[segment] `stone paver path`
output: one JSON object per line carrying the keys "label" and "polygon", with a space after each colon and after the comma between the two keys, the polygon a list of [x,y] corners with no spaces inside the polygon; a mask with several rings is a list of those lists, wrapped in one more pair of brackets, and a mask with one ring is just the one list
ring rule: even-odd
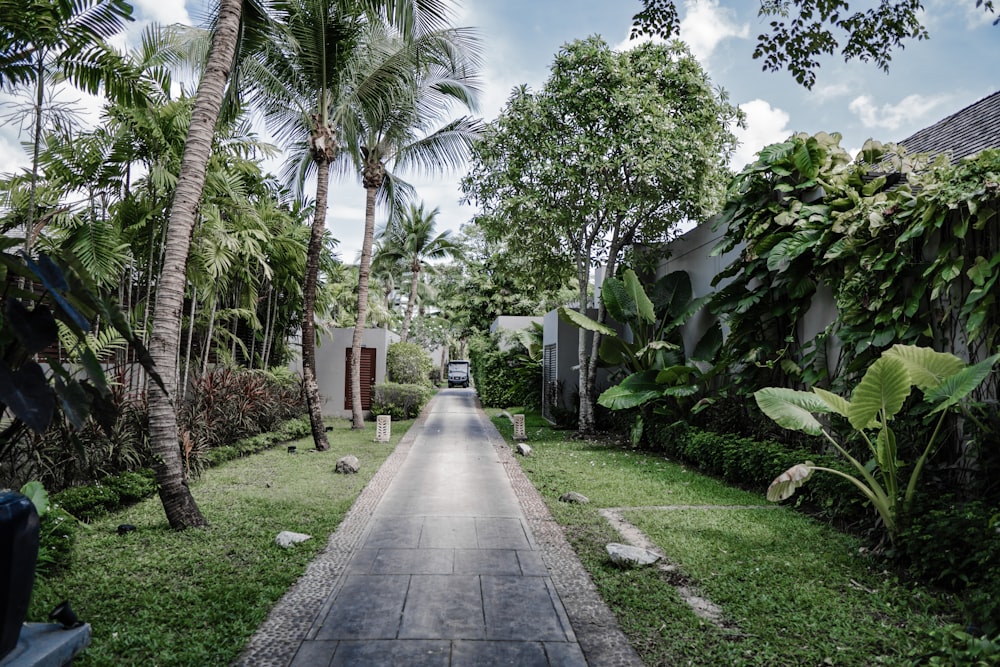
{"label": "stone paver path", "polygon": [[442,391],[362,494],[324,552],[274,610],[249,644],[237,664],[311,667],[395,665],[474,666],[496,665],[539,666],[641,665],[538,496],[477,404],[473,390]]}

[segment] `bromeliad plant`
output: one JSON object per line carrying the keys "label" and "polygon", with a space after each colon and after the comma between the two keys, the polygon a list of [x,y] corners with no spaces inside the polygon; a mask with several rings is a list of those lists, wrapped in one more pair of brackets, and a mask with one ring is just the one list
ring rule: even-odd
{"label": "bromeliad plant", "polygon": [[[628,326],[632,340],[566,307],[560,310],[561,316],[584,329],[598,331],[604,335],[599,353],[603,365],[622,368],[627,375],[621,383],[604,391],[598,399],[599,404],[612,410],[652,407],[659,413],[676,413],[680,408],[678,403],[694,397],[716,370],[709,363],[721,348],[722,334],[718,324],[711,326],[688,359],[685,353],[680,327],[708,301],[707,297],[694,299],[689,275],[683,271],[670,272],[650,285],[648,294],[633,270],[624,271],[622,279],[608,278],[603,282],[601,298],[610,316],[615,320]],[[643,415],[640,411],[632,430],[633,442],[641,438]]]}
{"label": "bromeliad plant", "polygon": [[[976,365],[968,365],[953,355],[921,347],[897,344],[885,352],[870,367],[852,393],[850,400],[817,387],[810,392],[774,387],[758,390],[754,395],[760,409],[782,427],[824,437],[858,471],[858,476],[806,462],[792,467],[777,477],[768,488],[767,499],[774,502],[787,499],[817,471],[825,471],[842,477],[854,484],[876,509],[891,540],[895,540],[899,526],[899,519],[908,512],[926,460],[933,452],[949,409],[958,404],[989,375],[1000,354],[994,355]],[[928,418],[938,415],[929,439],[912,467],[905,491],[900,495],[901,470],[905,465],[899,460],[896,436],[890,424],[910,395],[914,386],[922,392],[922,401],[929,409]],[[815,415],[832,413],[843,416],[869,447],[874,465],[862,463],[834,439]]]}

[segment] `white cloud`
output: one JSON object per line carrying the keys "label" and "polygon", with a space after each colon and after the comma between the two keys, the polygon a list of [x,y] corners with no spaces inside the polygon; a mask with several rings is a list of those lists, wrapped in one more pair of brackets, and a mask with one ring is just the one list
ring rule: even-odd
{"label": "white cloud", "polygon": [[849,110],[857,115],[862,124],[867,128],[880,128],[892,131],[917,123],[924,119],[935,109],[947,101],[947,95],[925,96],[918,94],[913,94],[906,97],[897,104],[884,104],[879,108],[870,96],[863,95],[856,98],[849,104]]}
{"label": "white cloud", "polygon": [[814,87],[811,92],[813,100],[817,102],[825,102],[849,94],[853,88],[849,84],[842,82],[840,83],[835,83],[821,84]]}
{"label": "white cloud", "polygon": [[680,24],[680,36],[689,46],[694,56],[703,63],[710,58],[716,47],[722,40],[733,37],[746,39],[749,35],[749,24],[738,25],[733,19],[731,10],[721,8],[718,0],[686,0],[685,5],[686,13]]}
{"label": "white cloud", "polygon": [[780,108],[772,107],[770,103],[761,99],[754,99],[739,106],[746,116],[746,127],[735,130],[739,145],[729,163],[734,170],[739,170],[756,159],[756,154],[765,146],[786,140],[793,132],[788,127],[790,115]]}

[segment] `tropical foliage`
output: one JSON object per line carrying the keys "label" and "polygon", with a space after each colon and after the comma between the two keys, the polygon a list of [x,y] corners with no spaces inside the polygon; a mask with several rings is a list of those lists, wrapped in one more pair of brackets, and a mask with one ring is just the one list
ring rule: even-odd
{"label": "tropical foliage", "polygon": [[[984,380],[1000,357],[998,353],[977,364],[969,366],[953,355],[913,346],[895,345],[883,354],[868,370],[851,394],[850,400],[817,387],[810,393],[783,388],[761,388],[754,395],[760,409],[782,427],[822,436],[850,463],[857,476],[807,462],[795,465],[777,477],[768,489],[767,498],[773,501],[785,500],[817,470],[842,476],[851,481],[876,509],[890,538],[896,538],[901,520],[909,511],[926,461],[940,443],[939,437],[949,409],[957,405]],[[929,420],[937,414],[931,434],[922,448],[898,442],[891,423],[903,408],[915,386],[921,393]],[[868,463],[857,460],[814,415],[832,413],[844,417],[866,444],[877,472],[873,472]],[[905,490],[901,487],[903,456],[915,456]]]}
{"label": "tropical foliage", "polygon": [[[728,199],[717,223],[726,233],[712,254],[728,254],[735,259],[715,279],[718,290],[709,308],[730,330],[724,351],[729,364],[745,368],[736,378],[751,390],[768,384],[837,382],[828,375],[847,381],[871,364],[881,351],[897,343],[928,346],[966,356],[973,362],[984,359],[997,346],[1000,320],[994,288],[1000,273],[1000,238],[993,230],[1000,190],[1000,152],[988,150],[952,166],[943,157],[929,164],[925,157],[910,157],[898,148],[869,141],[855,162],[839,145],[840,136],[821,133],[815,136],[798,135],[761,151],[758,161],[746,167],[732,183]],[[802,324],[819,288],[832,293],[838,317],[815,337]],[[984,395],[997,395],[995,378],[984,385]]]}

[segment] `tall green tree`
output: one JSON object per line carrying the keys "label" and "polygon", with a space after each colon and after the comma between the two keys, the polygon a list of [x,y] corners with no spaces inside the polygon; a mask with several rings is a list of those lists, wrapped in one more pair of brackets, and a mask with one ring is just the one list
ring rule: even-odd
{"label": "tall green tree", "polygon": [[386,242],[378,256],[383,261],[396,264],[410,274],[409,296],[400,337],[402,342],[406,343],[418,296],[418,287],[422,272],[432,267],[431,261],[457,257],[460,253],[460,247],[450,240],[451,230],[446,230],[435,235],[436,218],[439,212],[438,207],[428,212],[421,201],[419,205],[411,204],[407,212],[392,221],[380,231],[379,238]]}
{"label": "tall green tree", "polygon": [[[500,239],[511,254],[525,258],[529,272],[537,282],[551,281],[559,275],[552,270],[570,263],[577,274],[579,313],[586,314],[590,271],[595,265],[607,264],[607,275],[614,275],[623,252],[633,244],[663,242],[680,223],[701,221],[716,208],[727,172],[725,164],[736,142],[730,129],[739,119],[739,111],[714,89],[704,71],[680,41],[665,45],[647,44],[619,54],[596,36],[565,45],[556,57],[549,80],[538,94],[523,88],[516,90],[475,151],[473,167],[462,183],[465,196],[484,211],[476,220],[493,239]],[[589,434],[594,426],[592,398],[600,336],[595,334],[588,350],[587,333],[581,329],[579,339],[579,430]],[[598,312],[598,322],[604,320],[603,305]]]}
{"label": "tall green tree", "polygon": [[[752,58],[762,60],[764,70],[775,71],[786,69],[803,87],[810,88],[814,85],[820,57],[839,51],[845,61],[856,60],[872,63],[883,71],[888,71],[894,49],[903,49],[908,41],[929,39],[923,0],[882,0],[866,3],[867,8],[853,11],[848,0],[759,0],[759,16],[771,19],[768,30],[759,35]],[[667,39],[679,34],[680,24],[676,0],[642,0],[644,9],[633,17],[632,37],[651,35]],[[992,14],[995,10],[993,0],[974,0],[976,8]]]}
{"label": "tall green tree", "polygon": [[[361,379],[360,366],[361,341],[366,324],[376,204],[379,198],[397,212],[413,189],[394,172],[412,170],[434,173],[457,168],[465,164],[471,145],[480,137],[481,121],[465,116],[445,123],[455,104],[474,111],[478,70],[478,39],[467,29],[451,28],[422,33],[408,40],[385,34],[367,41],[368,52],[364,60],[371,68],[365,78],[385,69],[386,64],[404,62],[411,63],[381,105],[352,105],[344,126],[346,143],[355,168],[359,170],[366,195],[364,235],[359,270],[357,319],[352,342],[351,396],[360,396]],[[352,428],[363,428],[363,415],[360,400],[352,402]]]}

